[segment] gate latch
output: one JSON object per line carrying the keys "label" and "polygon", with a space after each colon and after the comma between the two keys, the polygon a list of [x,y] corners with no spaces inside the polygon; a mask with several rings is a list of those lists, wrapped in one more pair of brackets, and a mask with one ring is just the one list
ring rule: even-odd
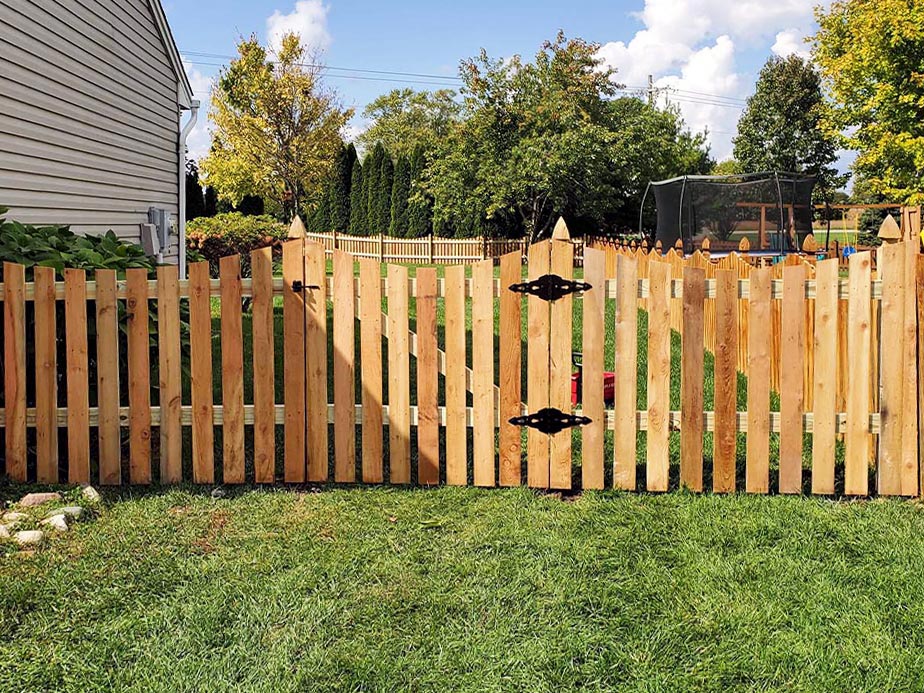
{"label": "gate latch", "polygon": [[291,288],[293,292],[299,293],[308,290],[316,290],[321,288],[317,285],[306,285],[300,280],[294,280],[292,284]]}
{"label": "gate latch", "polygon": [[572,427],[586,425],[592,423],[591,419],[585,416],[579,416],[567,413],[555,408],[545,408],[534,413],[509,419],[509,423],[518,426],[523,426],[536,429],[547,434],[555,434]]}
{"label": "gate latch", "polygon": [[590,290],[592,286],[587,283],[570,280],[554,274],[546,274],[536,279],[510,286],[509,290],[518,293],[536,296],[545,301],[554,301],[573,293]]}

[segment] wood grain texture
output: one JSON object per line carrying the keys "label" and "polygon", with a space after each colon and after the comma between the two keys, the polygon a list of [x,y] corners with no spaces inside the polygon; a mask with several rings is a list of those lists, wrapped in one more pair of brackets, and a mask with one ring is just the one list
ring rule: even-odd
{"label": "wood grain texture", "polygon": [[58,483],[58,430],[56,413],[57,403],[57,336],[54,281],[55,277],[54,269],[46,267],[34,267],[35,311],[35,342],[36,434],[37,482],[42,483]]}
{"label": "wood grain texture", "polygon": [[333,360],[334,432],[334,480],[339,483],[353,483],[356,478],[356,456],[355,445],[356,429],[355,406],[355,332],[354,261],[352,256],[342,251],[335,251],[333,255]]}
{"label": "wood grain texture", "polygon": [[96,287],[96,337],[98,412],[99,479],[102,485],[117,485],[121,483],[121,436],[119,412],[120,402],[119,347],[117,289],[117,279],[115,270],[99,270],[95,271]]}
{"label": "wood grain texture", "polygon": [[64,290],[66,366],[68,483],[90,483],[89,442],[89,373],[86,302],[87,298],[85,270],[77,269],[64,269]]}
{"label": "wood grain texture", "polygon": [[381,266],[377,261],[362,258],[359,262],[360,272],[360,313],[362,408],[363,413],[362,434],[362,478],[365,483],[382,483],[383,479],[383,381],[382,358],[382,311]]}
{"label": "wood grain texture", "polygon": [[583,295],[582,350],[583,357],[582,378],[582,397],[581,404],[584,415],[591,419],[591,423],[581,428],[582,440],[582,489],[604,489],[604,444],[605,422],[604,393],[604,352],[606,336],[605,325],[605,255],[604,251],[587,248],[584,252],[584,281],[592,286]]}
{"label": "wood grain texture", "polygon": [[256,483],[273,483],[275,479],[275,354],[272,249],[268,247],[251,251],[251,271],[253,283],[252,320],[253,387],[254,420],[254,474]]}
{"label": "wood grain texture", "polygon": [[446,417],[446,483],[450,485],[466,485],[468,478],[467,462],[468,456],[466,416],[466,331],[465,308],[465,265],[456,265],[445,267],[445,342],[446,364],[445,389]]}
{"label": "wood grain texture", "polygon": [[499,381],[500,385],[499,412],[499,480],[501,486],[516,486],[521,484],[522,430],[508,421],[521,413],[521,383],[522,349],[521,314],[522,300],[520,294],[510,291],[509,286],[521,282],[522,257],[519,251],[503,255],[500,260],[500,295],[499,356]]}
{"label": "wood grain texture", "polygon": [[212,484],[215,478],[213,412],[213,379],[209,264],[205,262],[189,264],[189,309],[191,393],[192,415],[193,482],[199,484]]}
{"label": "wood grain texture", "polygon": [[[548,302],[531,295],[527,299],[527,399],[529,412],[534,413],[550,406],[549,373],[550,321],[550,308]],[[550,480],[549,453],[550,436],[530,427],[527,433],[527,481],[529,486],[535,488],[548,488]],[[530,246],[528,254],[528,279],[534,280],[550,272],[551,241],[544,241]]]}
{"label": "wood grain texture", "polygon": [[323,246],[315,243],[305,243],[305,304],[306,318],[305,347],[306,407],[307,429],[306,439],[307,457],[307,481],[326,481],[328,477],[329,444],[328,439],[328,320],[326,259]]}
{"label": "wood grain texture", "polygon": [[494,365],[493,261],[486,260],[472,265],[472,348],[474,429],[473,434],[473,468],[475,485],[488,487],[496,485],[495,467]]}
{"label": "wood grain texture", "polygon": [[747,493],[767,493],[769,489],[770,384],[771,374],[771,270],[767,268],[753,270],[750,275],[748,356],[747,423],[746,489]]}
{"label": "wood grain texture", "polygon": [[[551,325],[549,357],[549,406],[570,413],[572,409],[571,382],[572,368],[572,348],[573,295],[569,294],[551,303],[550,312]],[[550,487],[554,489],[570,489],[572,485],[572,429],[566,429],[550,436],[549,447],[550,471],[549,475]],[[567,279],[573,278],[574,247],[570,242],[552,241],[550,266],[552,273]]]}
{"label": "wood grain texture", "polygon": [[688,489],[699,492],[703,490],[703,434],[704,386],[704,329],[705,273],[702,268],[686,267],[683,274],[683,292],[682,315],[683,327],[681,369],[681,458],[680,483]]}
{"label": "wood grain texture", "polygon": [[182,425],[181,421],[182,403],[180,315],[179,305],[180,297],[178,268],[172,264],[157,267],[157,292],[159,387],[161,415],[160,428],[160,483],[165,484],[175,484],[182,482]]}
{"label": "wood grain texture", "polygon": [[132,484],[149,484],[151,480],[151,417],[149,316],[147,282],[147,269],[128,269],[126,273],[126,307],[128,326],[128,386],[130,418],[129,435],[130,446],[129,479]]}
{"label": "wood grain texture", "polygon": [[[918,254],[915,259],[915,283],[917,330],[917,363],[919,376],[917,382],[917,399],[918,449],[924,455],[924,255]],[[919,480],[918,484],[919,490],[924,490],[924,464],[918,463]]]}
{"label": "wood grain texture", "polygon": [[849,261],[849,288],[847,334],[847,391],[846,402],[847,430],[845,436],[845,495],[868,495],[869,427],[870,369],[871,311],[871,259],[868,251],[851,255]]}
{"label": "wood grain texture", "polygon": [[621,254],[617,260],[617,275],[615,371],[616,375],[615,392],[614,485],[617,489],[632,490],[636,489],[637,445],[637,370],[638,348],[637,324],[638,316],[638,267],[635,259]]}
{"label": "wood grain texture", "polygon": [[418,458],[418,484],[425,486],[436,486],[440,481],[439,458],[438,359],[437,324],[437,276],[435,268],[418,268],[416,280],[417,352],[417,385],[418,429],[417,436]]}
{"label": "wood grain texture", "polygon": [[4,262],[4,396],[5,418],[5,473],[12,481],[23,482],[27,481],[26,368],[25,285],[25,269],[23,265]]}
{"label": "wood grain texture", "polygon": [[902,344],[902,360],[904,376],[902,410],[901,494],[905,496],[914,496],[918,494],[918,470],[919,464],[917,390],[918,386],[917,356],[917,322],[915,289],[916,259],[920,252],[920,241],[915,236],[912,241],[902,243],[902,260],[904,272],[904,314]]}
{"label": "wood grain texture", "polygon": [[646,484],[648,491],[662,492],[668,490],[669,451],[670,365],[670,290],[671,268],[666,262],[654,261],[649,264],[648,331],[647,374],[648,417],[647,438]]}
{"label": "wood grain texture", "polygon": [[223,482],[230,484],[240,484],[245,482],[245,470],[243,374],[243,347],[240,256],[234,255],[221,258],[219,262],[221,301],[220,326],[221,330],[222,400],[224,418],[223,429]]}
{"label": "wood grain texture", "polygon": [[303,285],[305,280],[304,243],[302,239],[284,242],[282,263],[283,281],[283,344],[285,368],[284,385],[285,418],[284,423],[284,480],[288,483],[303,483],[306,479],[306,410],[305,341],[306,315],[304,290],[296,290],[297,286]]}
{"label": "wood grain texture", "polygon": [[737,343],[738,335],[737,312],[737,271],[721,269],[716,272],[716,297],[715,306],[716,322],[715,381],[715,421],[713,477],[713,491],[717,493],[731,493],[735,491],[736,444],[737,434]]}
{"label": "wood grain texture", "polygon": [[781,365],[781,381],[780,404],[781,420],[779,486],[780,493],[802,493],[803,419],[804,407],[805,311],[805,265],[786,265],[783,270],[783,290],[780,343]]}
{"label": "wood grain texture", "polygon": [[838,329],[837,323],[838,307],[838,262],[836,258],[819,262],[816,268],[816,281],[814,339],[812,468],[812,494],[834,494],[835,462]]}
{"label": "wood grain texture", "polygon": [[880,306],[881,343],[891,345],[890,355],[883,355],[880,368],[880,403],[881,425],[877,471],[877,490],[880,495],[899,495],[901,491],[902,426],[904,373],[902,359],[896,355],[902,353],[902,339],[904,327],[904,269],[902,259],[902,247],[898,244],[884,244],[877,252],[877,269],[882,282],[882,298]]}
{"label": "wood grain texture", "polygon": [[396,484],[407,484],[411,482],[410,461],[410,420],[409,369],[408,272],[406,267],[390,264],[387,269],[388,277],[388,391],[390,482]]}

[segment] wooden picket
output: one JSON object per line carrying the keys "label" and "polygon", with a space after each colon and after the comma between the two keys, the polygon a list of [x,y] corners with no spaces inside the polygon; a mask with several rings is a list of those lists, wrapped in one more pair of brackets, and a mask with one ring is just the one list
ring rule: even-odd
{"label": "wooden picket", "polygon": [[[834,259],[811,264],[794,258],[772,267],[754,267],[732,254],[715,263],[703,253],[685,259],[673,249],[664,255],[642,249],[585,250],[582,274],[575,275],[575,245],[562,239],[530,246],[525,268],[519,251],[472,264],[415,270],[363,258],[338,250],[328,271],[324,246],[296,239],[283,244],[281,278],[273,277],[271,249],[251,253],[252,277],[242,277],[239,256],[223,258],[213,279],[207,263],[193,263],[186,281],[171,266],[125,273],[66,270],[59,282],[52,268],[27,269],[5,262],[2,288],[4,361],[2,424],[6,441],[3,471],[14,480],[149,484],[275,482],[277,465],[287,483],[322,482],[514,486],[524,483],[540,489],[637,489],[637,465],[644,463],[644,487],[658,493],[678,484],[696,492],[704,489],[704,457],[712,434],[712,491],[735,492],[742,466],[746,493],[803,493],[803,473],[809,468],[812,494],[916,495],[921,489],[919,340],[923,340],[924,268],[912,242],[881,248],[876,277],[868,253],[854,254],[844,280]],[[547,408],[585,416],[589,423],[549,434],[529,427],[523,450],[523,429],[510,419]],[[548,300],[535,294],[537,280],[548,274],[585,281],[585,289]],[[678,411],[671,411],[671,342],[679,336],[681,345]],[[192,462],[182,464],[184,428],[192,429]],[[613,402],[604,398],[604,371],[615,371]],[[638,348],[639,311],[647,314],[646,348]],[[703,395],[710,370],[716,386],[711,412]],[[837,438],[844,438],[843,482],[838,482]],[[611,436],[613,452],[611,481],[603,459]],[[738,407],[738,380],[747,382],[746,407]],[[646,392],[639,407],[638,368],[644,368]],[[803,464],[805,434],[811,435],[811,463]],[[574,347],[582,350],[577,377],[571,360]],[[771,412],[772,391],[779,392],[780,412]],[[275,446],[276,426],[282,425],[285,445]],[[253,399],[245,401],[245,378],[253,382]],[[86,329],[91,307],[95,312],[95,334]],[[244,343],[246,320],[251,320],[252,342]],[[188,342],[186,347],[181,317],[188,314]],[[215,429],[220,430],[220,457],[215,456]],[[277,314],[282,326],[282,345],[275,336]],[[220,374],[213,380],[213,358],[220,358]],[[31,428],[35,430],[35,448],[26,445]],[[576,318],[582,320],[580,338],[573,334]]]}

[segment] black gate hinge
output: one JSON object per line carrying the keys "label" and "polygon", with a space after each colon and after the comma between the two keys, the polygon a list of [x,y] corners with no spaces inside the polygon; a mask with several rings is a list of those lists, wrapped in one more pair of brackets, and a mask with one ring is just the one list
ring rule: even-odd
{"label": "black gate hinge", "polygon": [[547,434],[555,434],[572,427],[586,425],[593,422],[590,418],[567,413],[555,408],[545,408],[534,413],[509,419],[509,423],[518,426],[523,426],[536,429]]}
{"label": "black gate hinge", "polygon": [[566,279],[554,274],[546,274],[536,279],[510,286],[509,290],[518,293],[536,296],[545,301],[555,301],[567,295],[583,291],[588,291],[593,287],[589,284]]}

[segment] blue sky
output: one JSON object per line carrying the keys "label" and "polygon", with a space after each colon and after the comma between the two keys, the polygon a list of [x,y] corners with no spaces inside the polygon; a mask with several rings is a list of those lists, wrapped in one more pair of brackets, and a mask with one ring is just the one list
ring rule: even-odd
{"label": "blue sky", "polygon": [[[458,62],[485,47],[492,56],[533,55],[543,40],[554,37],[558,30],[602,44],[601,56],[618,69],[619,80],[630,87],[645,86],[648,74],[654,75],[660,101],[670,100],[679,106],[692,129],[709,128],[714,157],[728,157],[735,125],[762,63],[772,54],[808,53],[803,38],[813,32],[812,3],[800,0],[668,0],[580,0],[548,2],[468,0],[465,4],[415,1],[389,2],[358,0],[165,0],[163,4],[198,97],[206,104],[210,82],[240,37],[253,33],[270,45],[283,30],[296,30],[307,43],[323,51],[326,65],[360,71],[329,70],[329,84],[337,88],[344,104],[355,107],[358,113],[374,97],[395,87],[434,88],[454,85]],[[200,157],[207,149],[209,139],[205,117],[190,139],[191,154]],[[434,77],[377,74],[368,70],[426,74]],[[361,130],[364,124],[358,114],[351,126],[352,133]]]}

